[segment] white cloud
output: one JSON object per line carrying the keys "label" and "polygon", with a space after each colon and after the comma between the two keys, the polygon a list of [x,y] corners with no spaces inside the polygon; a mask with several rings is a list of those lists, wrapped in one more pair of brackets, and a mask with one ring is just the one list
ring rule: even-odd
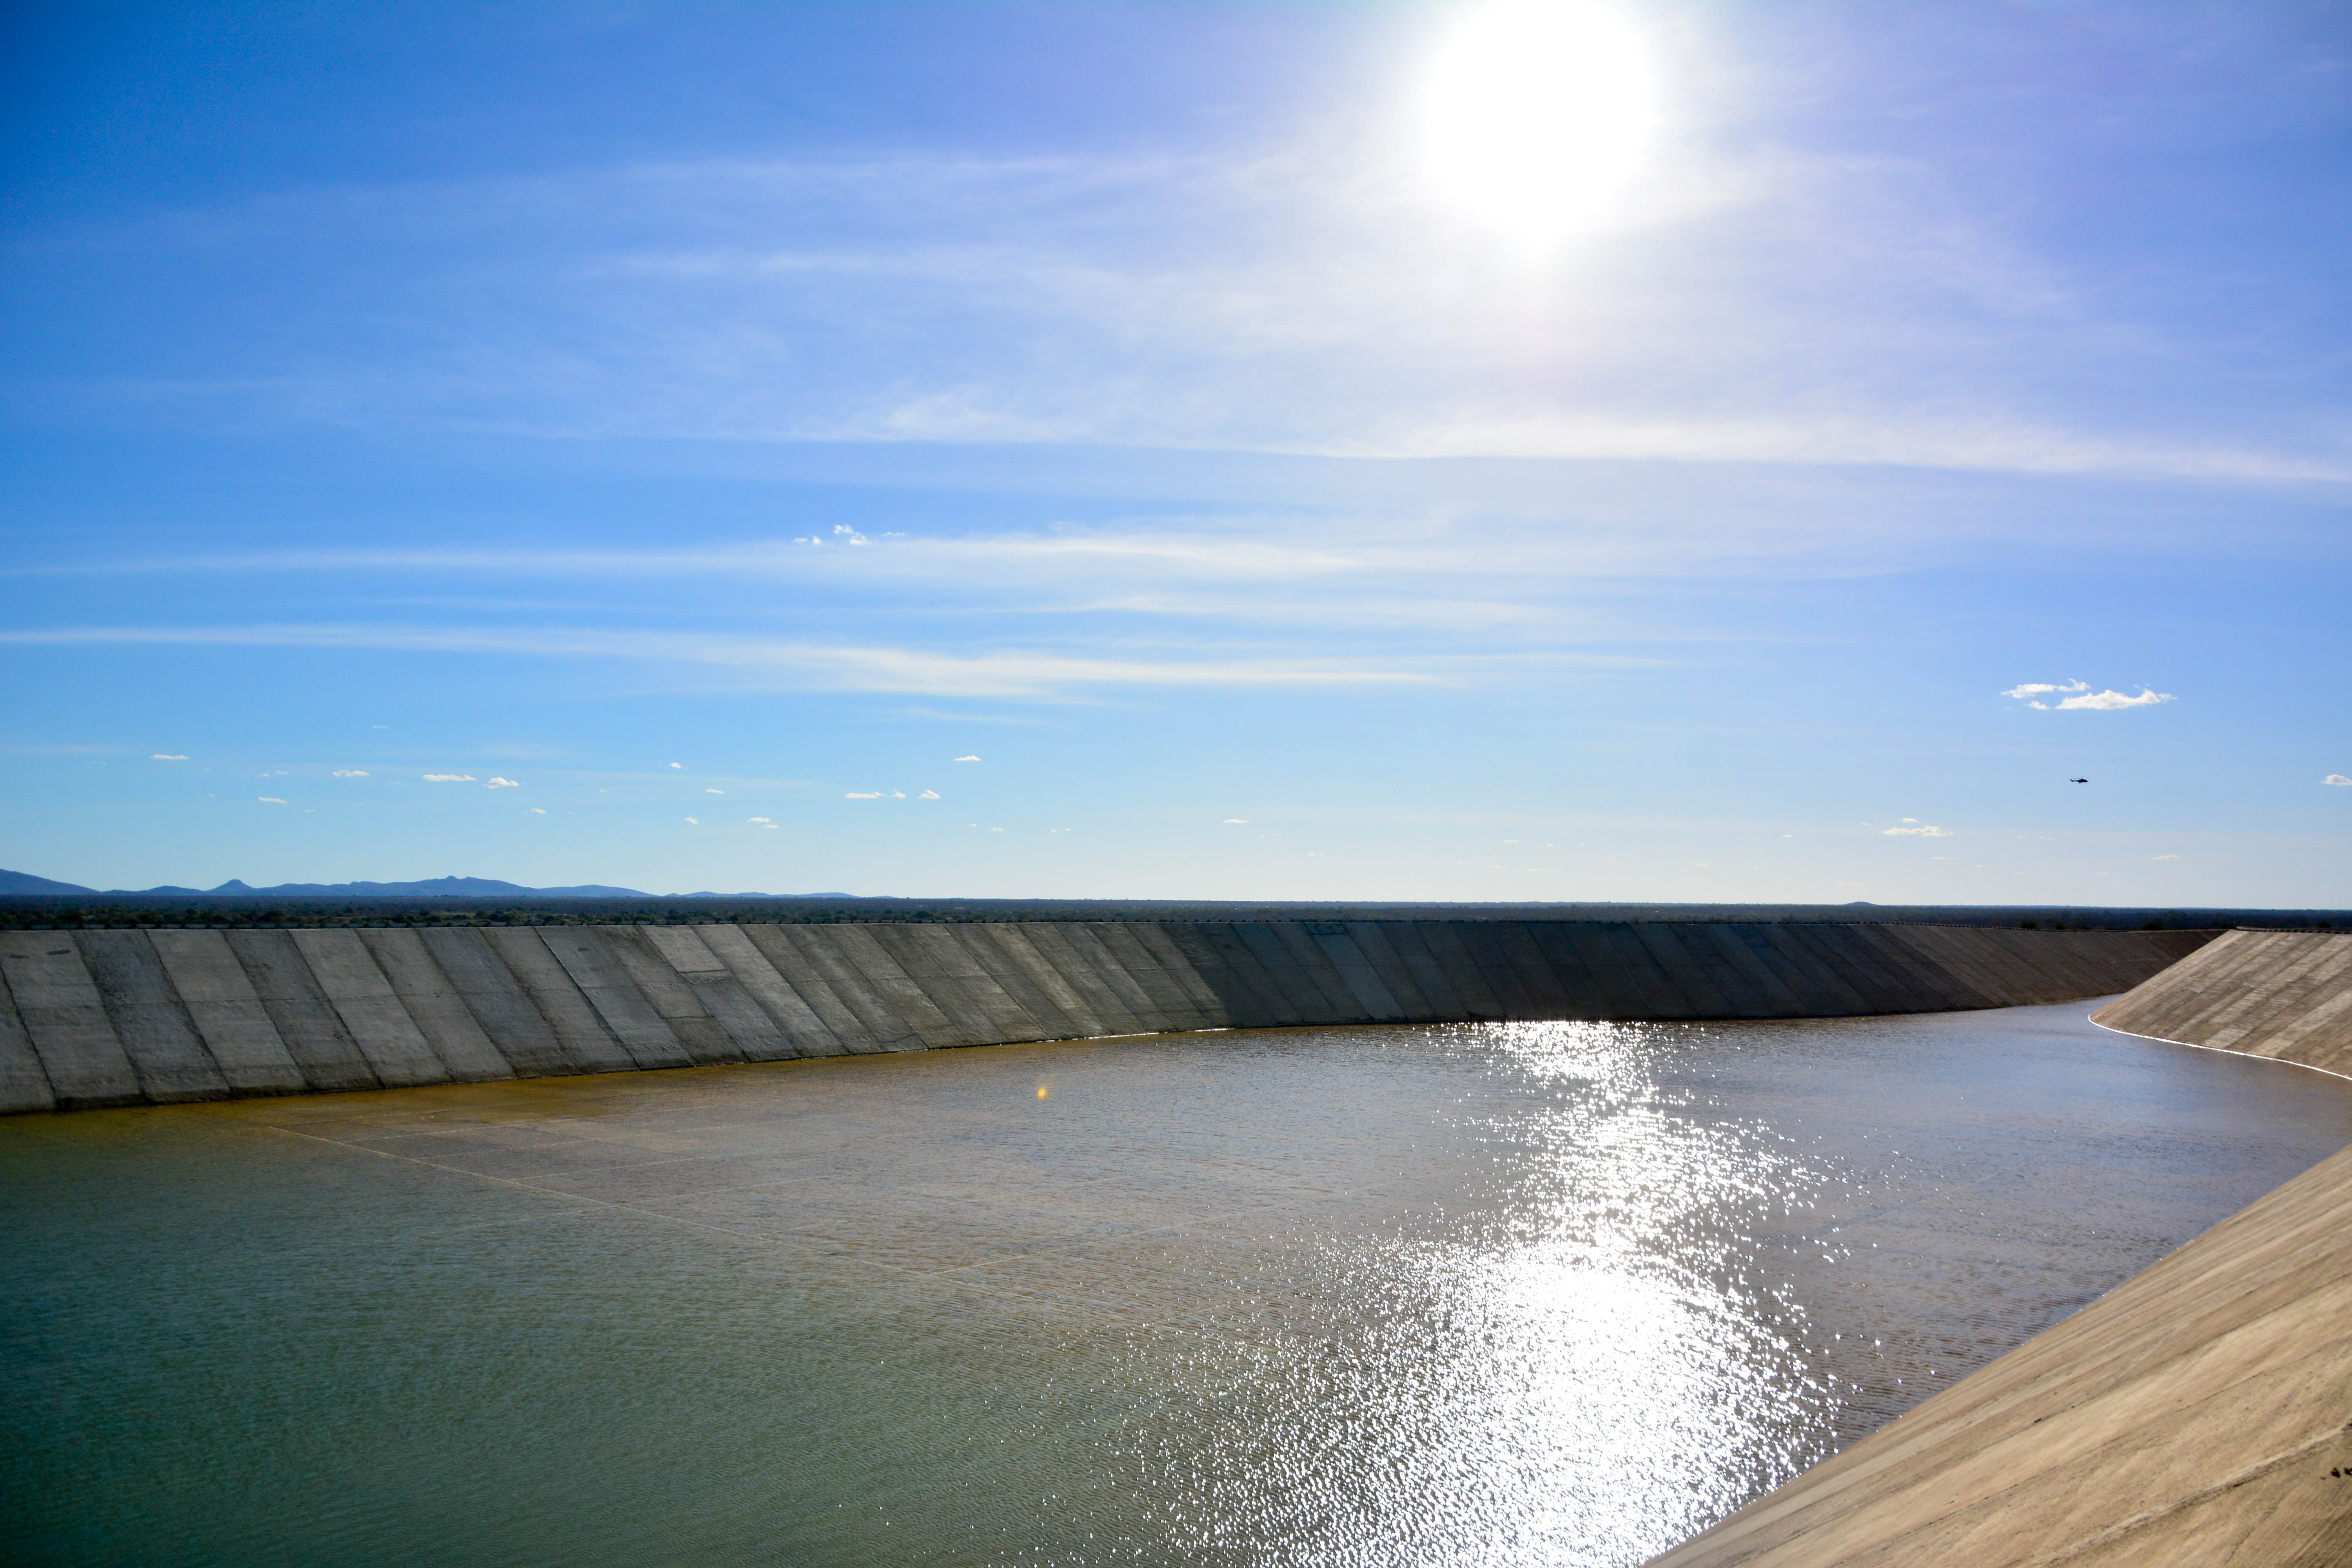
{"label": "white cloud", "polygon": [[2109,710],[2153,705],[2176,700],[2170,693],[2159,693],[2145,686],[2137,697],[2111,689],[2093,692],[2088,683],[2076,679],[2059,683],[2025,683],[2000,692],[2003,697],[2023,700],[2036,699],[2039,695],[2068,694],[2053,705],[2036,700],[2028,700],[2028,707],[2043,710]]}
{"label": "white cloud", "polygon": [[539,807],[531,807],[526,809],[530,814],[543,815],[547,815],[546,809]]}
{"label": "white cloud", "polygon": [[754,816],[747,819],[750,823],[760,824],[767,824],[772,820],[764,816]]}
{"label": "white cloud", "polygon": [[[1948,837],[1956,836],[1953,832],[1936,826],[1928,825],[1913,826],[1898,826],[1882,830],[1883,836],[1912,836],[1935,838]],[[1906,822],[1916,819],[1905,818]]]}
{"label": "white cloud", "polygon": [[500,776],[494,776],[484,784],[487,789],[493,789],[520,787],[519,782]]}
{"label": "white cloud", "polygon": [[2138,695],[2131,696],[2111,689],[2086,695],[2068,697],[2056,705],[2058,710],[2112,710],[2153,705],[2176,700],[2172,694],[2158,692],[2144,687]]}
{"label": "white cloud", "polygon": [[916,798],[929,800],[938,800],[942,798],[936,791],[925,790]]}
{"label": "white cloud", "polygon": [[1223,819],[1222,825],[1249,825],[1249,819],[1228,818],[1230,819]]}
{"label": "white cloud", "polygon": [[706,788],[705,793],[713,795],[722,795],[726,793],[723,790],[716,788]]}
{"label": "white cloud", "polygon": [[189,759],[186,754],[175,754],[155,753],[152,755],[151,760],[168,761],[184,761]]}
{"label": "white cloud", "polygon": [[2181,857],[2176,854],[2166,854],[2151,858],[2156,861],[2170,861],[2179,860]]}
{"label": "white cloud", "polygon": [[333,770],[332,776],[340,778],[352,778],[370,776],[366,770],[346,769]]}
{"label": "white cloud", "polygon": [[969,754],[951,759],[957,763],[979,763],[982,760],[978,754]]}
{"label": "white cloud", "polygon": [[667,765],[672,769],[682,769],[682,763],[672,762]]}
{"label": "white cloud", "polygon": [[2352,786],[2352,778],[2343,774],[2331,773],[2323,781],[2323,784],[2337,786]]}
{"label": "white cloud", "polygon": [[895,791],[891,793],[893,798],[903,799],[908,798],[903,791]]}
{"label": "white cloud", "polygon": [[260,802],[269,804],[289,804],[283,797],[257,797]]}
{"label": "white cloud", "polygon": [[425,782],[477,782],[474,775],[457,773],[428,773],[422,776]]}
{"label": "white cloud", "polygon": [[883,792],[877,791],[871,792],[847,792],[843,798],[851,799],[878,799],[883,797]]}
{"label": "white cloud", "polygon": [[684,821],[690,825],[699,826],[698,818],[689,816],[683,818]]}

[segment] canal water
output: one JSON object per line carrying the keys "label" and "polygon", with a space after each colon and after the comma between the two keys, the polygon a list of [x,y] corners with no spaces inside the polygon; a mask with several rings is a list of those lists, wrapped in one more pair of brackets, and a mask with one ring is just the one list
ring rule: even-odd
{"label": "canal water", "polygon": [[2074,1005],[1803,1024],[1377,1026],[1162,1037],[0,1120],[0,1558],[12,1563],[228,1564],[1605,1564],[1639,1563],[2034,1334],[2352,1138],[2352,1084],[2294,1068],[2105,1034]]}

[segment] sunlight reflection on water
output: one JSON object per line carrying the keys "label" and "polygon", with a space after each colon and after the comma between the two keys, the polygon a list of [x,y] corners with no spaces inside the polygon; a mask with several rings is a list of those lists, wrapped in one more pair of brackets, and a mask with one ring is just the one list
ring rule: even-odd
{"label": "sunlight reflection on water", "polygon": [[1237,1032],[0,1121],[0,1339],[11,1373],[0,1471],[29,1561],[668,1563],[1631,1563],[1673,1542],[2005,1350],[2352,1137],[2352,1092],[2306,1073],[2104,1035],[2076,1007],[1794,1025],[1510,1025]]}
{"label": "sunlight reflection on water", "polygon": [[[1794,1471],[1830,1398],[1797,1342],[1774,1326],[1793,1306],[1759,1296],[1755,1279],[1727,1272],[1726,1218],[1765,1205],[1785,1215],[1802,1207],[1822,1177],[1780,1139],[1668,1113],[1650,1068],[1654,1042],[1642,1027],[1568,1023],[1492,1026],[1453,1032],[1555,1093],[1487,1106],[1456,1121],[1479,1145],[1514,1152],[1489,1184],[1460,1193],[1443,1232],[1389,1248],[1373,1273],[1386,1287],[1376,1326],[1360,1297],[1341,1298],[1343,1318],[1327,1330],[1345,1353],[1300,1359],[1266,1425],[1278,1451],[1244,1439],[1213,1471],[1251,1479],[1200,1512],[1216,1525],[1184,1545],[1209,1550],[1245,1515],[1258,1542],[1284,1546],[1265,1562],[1635,1562]],[[1333,1259],[1334,1272],[1362,1281],[1366,1258],[1355,1247]],[[1380,1455],[1376,1485],[1366,1486],[1360,1455]]]}

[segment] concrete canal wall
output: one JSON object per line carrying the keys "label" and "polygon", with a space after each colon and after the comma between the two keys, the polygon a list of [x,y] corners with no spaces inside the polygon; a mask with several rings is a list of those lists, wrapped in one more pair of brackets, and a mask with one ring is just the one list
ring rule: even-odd
{"label": "concrete canal wall", "polygon": [[2094,1014],[2093,1021],[2120,1032],[2283,1060],[2352,1078],[2352,936],[2235,930]]}
{"label": "concrete canal wall", "polygon": [[[2352,1149],[2275,1190],[2062,1323],[1660,1558],[1652,1568],[1853,1568],[1901,1564],[2233,1565],[2237,1568],[2338,1568],[2352,1562]],[[2352,1074],[2352,936],[2234,931],[2208,944],[2092,1016],[2116,1029]]]}
{"label": "concrete canal wall", "polygon": [[1199,921],[84,931],[0,932],[0,1112],[427,1084],[1210,1028],[1383,1021],[1794,1018],[1954,1010],[2053,1002],[2126,991],[2211,938],[2200,931],[2052,931],[1918,925],[1478,920],[1202,921]]}

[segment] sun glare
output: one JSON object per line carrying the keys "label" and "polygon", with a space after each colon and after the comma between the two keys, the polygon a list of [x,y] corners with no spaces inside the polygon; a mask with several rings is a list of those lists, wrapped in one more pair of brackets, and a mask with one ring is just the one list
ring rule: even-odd
{"label": "sun glare", "polygon": [[1659,118],[1654,73],[1645,40],[1621,16],[1589,0],[1496,0],[1464,16],[1442,40],[1423,84],[1421,126],[1425,172],[1440,202],[1468,220],[1531,248],[1547,247],[1606,217],[1639,172]]}

